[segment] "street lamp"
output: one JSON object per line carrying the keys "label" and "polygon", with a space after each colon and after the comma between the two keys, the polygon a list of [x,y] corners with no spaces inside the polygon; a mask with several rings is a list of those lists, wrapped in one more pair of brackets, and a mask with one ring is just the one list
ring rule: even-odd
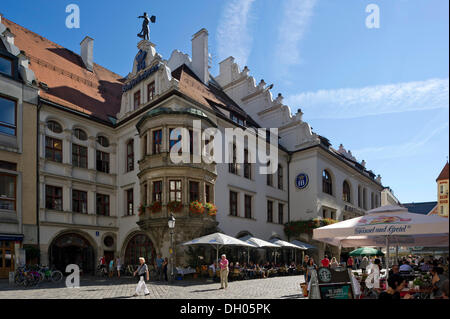
{"label": "street lamp", "polygon": [[170,242],[170,250],[171,268],[171,273],[170,280],[172,283],[174,275],[173,270],[174,270],[173,263],[173,239],[175,224],[176,219],[174,217],[172,213],[168,220],[168,226],[170,230],[171,241]]}

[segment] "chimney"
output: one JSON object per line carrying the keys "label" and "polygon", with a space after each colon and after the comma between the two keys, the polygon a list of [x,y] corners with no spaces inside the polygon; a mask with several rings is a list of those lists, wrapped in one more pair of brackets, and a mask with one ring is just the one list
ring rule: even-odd
{"label": "chimney", "polygon": [[208,84],[209,78],[208,52],[208,31],[204,28],[193,35],[192,42],[192,68],[195,74],[200,78],[203,83]]}
{"label": "chimney", "polygon": [[81,51],[81,56],[84,64],[87,70],[93,72],[93,63],[94,65],[93,58],[93,47],[94,41],[91,37],[86,36],[82,42],[80,43]]}

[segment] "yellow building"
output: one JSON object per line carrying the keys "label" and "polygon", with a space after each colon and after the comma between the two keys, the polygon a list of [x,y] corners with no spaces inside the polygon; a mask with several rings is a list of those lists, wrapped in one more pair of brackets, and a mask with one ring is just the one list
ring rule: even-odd
{"label": "yellow building", "polygon": [[25,52],[19,50],[14,43],[15,35],[3,23],[0,14],[0,278],[7,278],[9,273],[15,270],[18,265],[25,262],[25,247],[38,247],[37,206],[37,116],[38,90],[35,85],[34,73],[29,68],[29,62]]}
{"label": "yellow building", "polygon": [[449,163],[447,162],[436,180],[437,184],[438,192],[438,197],[437,210],[436,214],[443,217],[449,217]]}

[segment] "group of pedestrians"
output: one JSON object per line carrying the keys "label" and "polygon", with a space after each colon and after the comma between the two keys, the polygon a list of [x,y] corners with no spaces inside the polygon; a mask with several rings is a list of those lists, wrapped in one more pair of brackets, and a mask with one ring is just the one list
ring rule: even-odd
{"label": "group of pedestrians", "polygon": [[120,273],[122,265],[120,257],[116,257],[115,259],[111,259],[107,267],[106,262],[105,256],[101,256],[99,260],[100,267],[105,273],[107,272],[109,277],[112,278],[114,274],[114,271],[117,271],[117,275],[119,279],[120,277]]}

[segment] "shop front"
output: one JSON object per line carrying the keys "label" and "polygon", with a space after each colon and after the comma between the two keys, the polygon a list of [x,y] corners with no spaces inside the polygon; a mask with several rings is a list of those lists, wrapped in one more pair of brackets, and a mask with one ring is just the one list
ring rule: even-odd
{"label": "shop front", "polygon": [[23,235],[0,235],[0,278],[8,278],[10,272],[14,272],[16,268],[16,264],[18,263],[19,253],[20,246],[23,239]]}

